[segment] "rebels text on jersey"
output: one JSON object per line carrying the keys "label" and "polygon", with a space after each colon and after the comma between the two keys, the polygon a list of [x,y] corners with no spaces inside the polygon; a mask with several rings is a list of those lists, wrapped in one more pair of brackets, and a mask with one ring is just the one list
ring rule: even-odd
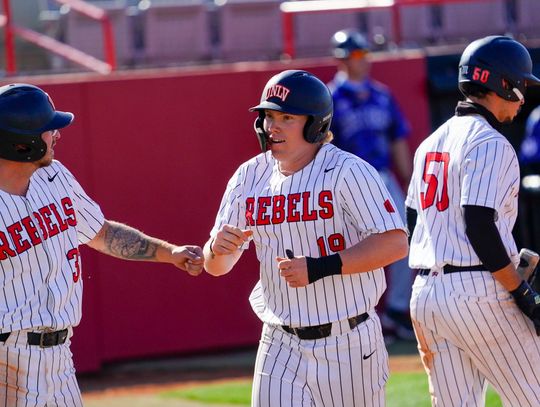
{"label": "rebels text on jersey", "polygon": [[0,307],[0,320],[1,332],[7,332],[30,328],[46,328],[61,329],[79,324],[81,316],[81,299],[82,293],[81,264],[78,246],[91,240],[103,225],[104,219],[99,206],[89,198],[70,172],[56,160],[51,165],[37,170],[31,178],[28,193],[24,196],[11,195],[0,190],[0,278],[2,289]]}
{"label": "rebels text on jersey", "polygon": [[253,238],[260,263],[260,280],[255,287],[250,298],[253,309],[262,321],[271,324],[282,324],[296,326],[311,326],[344,319],[371,310],[378,301],[386,286],[383,269],[351,275],[327,277],[301,288],[290,288],[280,276],[277,267],[276,256],[285,257],[285,249],[291,249],[296,256],[320,257],[332,254],[354,245],[371,234],[397,229],[404,229],[403,223],[388,192],[374,168],[359,158],[343,151],[330,144],[324,144],[314,160],[301,170],[290,176],[285,176],[279,172],[278,164],[269,151],[257,156],[240,166],[229,182],[221,203],[215,224],[211,234],[215,235],[224,223],[253,230]]}

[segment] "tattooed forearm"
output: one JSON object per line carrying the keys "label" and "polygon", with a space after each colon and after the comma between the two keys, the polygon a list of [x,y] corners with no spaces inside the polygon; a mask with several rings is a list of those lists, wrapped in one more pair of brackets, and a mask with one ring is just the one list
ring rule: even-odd
{"label": "tattooed forearm", "polygon": [[157,244],[152,241],[149,237],[134,229],[125,225],[117,223],[111,223],[105,232],[104,242],[106,250],[112,255],[123,259],[142,260],[151,260],[155,259],[157,248]]}

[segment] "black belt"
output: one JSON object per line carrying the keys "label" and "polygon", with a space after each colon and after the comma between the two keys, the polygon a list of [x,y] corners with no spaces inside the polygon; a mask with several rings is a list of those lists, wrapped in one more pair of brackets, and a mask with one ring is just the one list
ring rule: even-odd
{"label": "black belt", "polygon": [[[444,273],[447,274],[458,272],[475,271],[489,271],[484,265],[464,266],[445,265],[443,268]],[[431,270],[429,269],[418,269],[417,273],[424,276],[430,274]]]}
{"label": "black belt", "polygon": [[[30,332],[27,333],[28,343],[30,345],[38,345],[43,348],[51,347],[65,343],[67,339],[68,335],[68,329],[63,329],[65,330],[38,333]],[[11,333],[9,332],[0,334],[0,342],[4,342],[7,340]]]}
{"label": "black belt", "polygon": [[[311,340],[324,338],[330,336],[332,327],[332,323],[329,323],[320,325],[305,327],[299,327],[281,326],[287,333],[292,334],[297,336],[301,339],[306,339]],[[370,317],[367,313],[364,313],[347,319],[348,321],[350,329],[354,329],[356,326],[365,321]]]}

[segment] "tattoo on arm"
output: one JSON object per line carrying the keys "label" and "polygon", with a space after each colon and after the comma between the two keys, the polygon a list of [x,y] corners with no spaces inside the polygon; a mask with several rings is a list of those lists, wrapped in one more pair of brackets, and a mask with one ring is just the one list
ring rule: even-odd
{"label": "tattoo on arm", "polygon": [[105,249],[112,255],[123,259],[140,260],[151,260],[155,258],[158,245],[150,238],[139,231],[123,224],[115,223],[111,223],[105,232]]}

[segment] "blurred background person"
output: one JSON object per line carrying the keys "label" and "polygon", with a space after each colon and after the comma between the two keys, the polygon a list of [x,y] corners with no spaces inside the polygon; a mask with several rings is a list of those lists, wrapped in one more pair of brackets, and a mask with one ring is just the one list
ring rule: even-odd
{"label": "blurred background person", "polygon": [[[370,62],[367,56],[370,50],[368,42],[362,34],[353,30],[339,30],[332,38],[333,54],[337,62],[337,72],[334,78],[328,85],[332,93],[335,111],[331,129],[335,135],[334,144],[344,150],[355,154],[369,163],[378,171],[394,200],[403,219],[405,219],[404,206],[405,197],[402,186],[408,184],[412,171],[412,159],[407,140],[410,133],[410,126],[398,106],[396,101],[390,91],[385,85],[370,78]],[[396,337],[410,340],[414,338],[409,312],[412,281],[412,274],[406,257],[388,267],[388,287],[384,310],[381,316],[384,332],[388,343]]]}
{"label": "blurred background person", "polygon": [[529,115],[526,122],[525,135],[520,147],[519,156],[519,160],[521,168],[522,176],[533,174],[540,174],[540,106],[538,106]]}

